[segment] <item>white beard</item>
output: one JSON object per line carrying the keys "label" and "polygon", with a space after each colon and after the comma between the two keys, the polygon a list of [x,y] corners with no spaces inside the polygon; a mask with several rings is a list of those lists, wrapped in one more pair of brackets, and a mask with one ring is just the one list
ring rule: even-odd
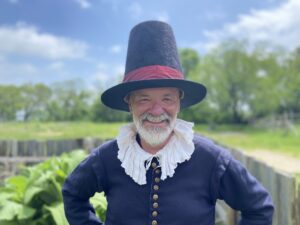
{"label": "white beard", "polygon": [[[133,115],[133,121],[136,127],[138,133],[145,142],[154,147],[163,144],[169,137],[173,131],[176,121],[176,117],[173,118],[168,115],[165,113],[159,116],[153,116],[147,113],[142,115],[138,118]],[[166,128],[158,127],[153,126],[153,127],[146,128],[143,124],[143,123],[146,118],[150,121],[158,122],[166,119],[169,124]]]}

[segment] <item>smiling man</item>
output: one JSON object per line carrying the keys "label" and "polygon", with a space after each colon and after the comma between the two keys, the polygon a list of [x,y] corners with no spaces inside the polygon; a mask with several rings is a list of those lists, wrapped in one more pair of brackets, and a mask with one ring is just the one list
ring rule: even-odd
{"label": "smiling man", "polygon": [[178,119],[177,115],[180,110],[200,102],[206,96],[206,88],[201,84],[190,81],[184,79],[179,60],[174,36],[171,27],[166,23],[155,21],[147,21],[134,27],[130,34],[127,56],[125,75],[122,83],[107,90],[101,96],[102,102],[109,107],[119,110],[128,111],[132,113],[133,122],[121,128],[120,132],[116,139],[107,142],[95,149],[68,177],[63,187],[63,193],[66,217],[71,225],[98,225],[103,224],[95,215],[94,210],[89,202],[89,198],[97,192],[105,192],[108,203],[105,225],[215,225],[215,207],[217,199],[223,199],[233,208],[241,211],[241,225],[272,225],[273,206],[271,198],[265,189],[239,162],[234,159],[226,149],[201,136],[194,134],[193,129],[193,123]]}

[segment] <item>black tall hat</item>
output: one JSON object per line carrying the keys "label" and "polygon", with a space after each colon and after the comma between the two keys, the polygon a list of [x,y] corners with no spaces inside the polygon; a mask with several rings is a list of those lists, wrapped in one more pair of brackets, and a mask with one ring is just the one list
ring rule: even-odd
{"label": "black tall hat", "polygon": [[179,59],[174,35],[171,27],[166,23],[158,21],[147,21],[137,25],[131,30],[129,40],[125,72],[124,78],[122,83],[110,88],[103,93],[101,97],[102,102],[107,106],[111,108],[125,111],[129,111],[128,105],[123,99],[132,91],[140,89],[164,87],[174,87],[179,89],[184,92],[184,97],[181,101],[181,108],[185,108],[201,101],[206,96],[206,88],[202,84],[190,81],[184,79]]}

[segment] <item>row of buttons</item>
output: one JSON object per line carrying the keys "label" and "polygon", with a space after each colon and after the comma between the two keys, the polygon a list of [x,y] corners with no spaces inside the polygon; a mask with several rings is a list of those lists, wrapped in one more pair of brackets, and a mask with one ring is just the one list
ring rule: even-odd
{"label": "row of buttons", "polygon": [[[154,202],[153,203],[153,208],[156,210],[152,211],[152,215],[153,219],[151,223],[153,225],[158,225],[158,223],[156,219],[154,219],[158,214],[158,210],[157,212],[158,206],[159,206],[157,200],[158,202],[158,194],[156,193],[159,189],[159,187],[158,183],[160,182],[160,178],[159,177],[155,177],[154,179],[155,185],[154,183],[153,188],[154,192],[152,198]],[[158,167],[157,169],[157,163],[153,162],[152,163],[151,165],[154,170],[156,175],[159,175],[161,171]]]}

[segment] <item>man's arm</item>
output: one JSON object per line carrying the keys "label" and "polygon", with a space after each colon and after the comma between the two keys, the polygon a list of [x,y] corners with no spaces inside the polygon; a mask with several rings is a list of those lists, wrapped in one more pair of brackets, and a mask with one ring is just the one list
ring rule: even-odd
{"label": "man's arm", "polygon": [[[79,164],[75,169],[68,177],[65,182],[62,189],[65,212],[67,218],[70,225],[100,225],[103,223],[95,216],[95,211],[89,201],[90,197],[91,197],[97,192],[103,191],[103,185],[100,185],[103,176],[104,171],[101,164],[100,158],[98,154],[98,151],[94,151],[91,155]],[[97,174],[95,173],[95,169],[97,169]]]}
{"label": "man's arm", "polygon": [[241,163],[236,160],[232,158],[229,162],[225,171],[220,181],[219,192],[219,198],[225,200],[233,209],[241,211],[241,218],[240,225],[271,225],[272,221],[273,213],[274,209],[271,197],[264,187],[249,173]]}

